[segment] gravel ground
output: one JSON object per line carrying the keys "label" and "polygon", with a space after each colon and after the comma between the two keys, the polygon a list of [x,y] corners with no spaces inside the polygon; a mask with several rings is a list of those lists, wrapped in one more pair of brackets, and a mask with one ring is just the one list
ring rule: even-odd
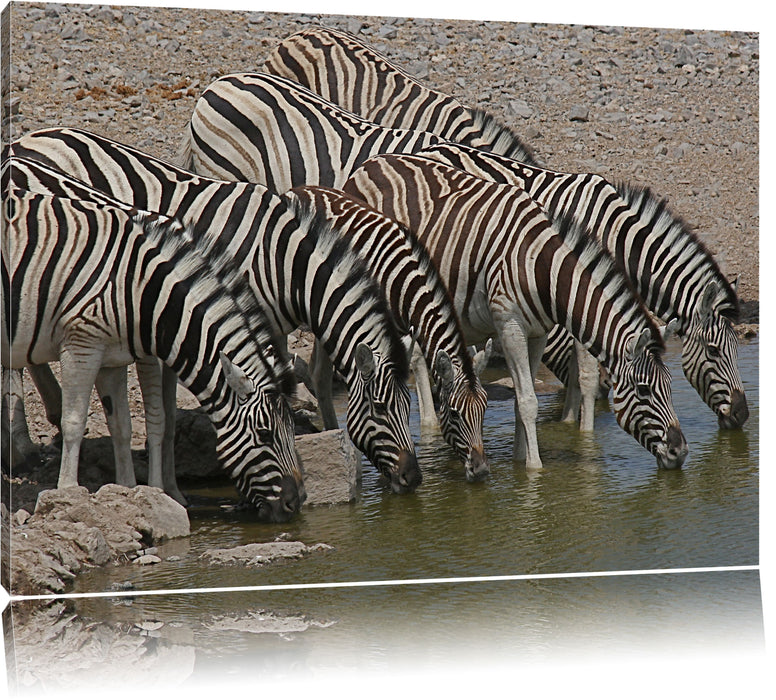
{"label": "gravel ground", "polygon": [[13,3],[10,9],[10,94],[3,116],[4,138],[15,138],[40,127],[66,125],[87,128],[173,161],[196,98],[214,79],[227,73],[260,70],[266,55],[278,41],[309,23],[322,23],[355,33],[426,83],[494,114],[524,137],[544,165],[563,171],[594,171],[613,181],[625,180],[650,186],[701,236],[729,278],[738,278],[744,323],[759,323],[758,235],[759,41],[755,33],[392,18],[212,11],[188,9]]}

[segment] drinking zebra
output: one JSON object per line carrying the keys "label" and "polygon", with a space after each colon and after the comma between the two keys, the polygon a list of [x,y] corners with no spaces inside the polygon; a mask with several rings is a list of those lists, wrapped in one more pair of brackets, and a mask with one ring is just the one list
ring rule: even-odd
{"label": "drinking zebra", "polygon": [[682,464],[688,450],[671,403],[670,375],[661,358],[663,340],[644,307],[606,253],[577,225],[565,219],[552,226],[538,205],[522,189],[483,180],[422,156],[381,155],[368,160],[347,182],[344,190],[409,227],[427,247],[451,293],[467,339],[476,343],[496,333],[501,343],[516,392],[515,458],[521,458],[526,449],[526,468],[541,467],[536,438],[537,401],[533,383],[548,329],[557,324],[563,326],[605,366],[613,380],[613,406],[618,423],[656,457],[658,466],[672,469]]}
{"label": "drinking zebra", "polygon": [[528,163],[536,163],[530,149],[509,129],[484,110],[466,106],[450,96],[428,88],[394,64],[384,55],[347,32],[323,26],[310,26],[283,40],[271,53],[263,67],[266,72],[296,81],[327,100],[371,122],[397,129],[406,129],[433,133],[447,140],[494,152]]}
{"label": "drinking zebra", "polygon": [[[590,228],[628,274],[651,311],[666,322],[676,318],[683,345],[682,360],[685,376],[718,418],[720,428],[740,428],[748,418],[748,409],[737,363],[737,341],[732,326],[738,315],[737,295],[703,245],[667,207],[647,189],[623,184],[614,187],[598,176],[587,174],[567,174],[538,169],[530,149],[510,130],[476,109],[466,107],[450,96],[423,85],[376,50],[343,31],[313,25],[285,39],[273,51],[263,66],[268,72],[293,79],[349,111],[388,128],[416,129],[433,133],[446,140],[479,149],[464,148],[461,155],[451,143],[431,147],[434,157],[486,179],[524,186],[552,218],[563,212],[570,214]],[[573,368],[572,340],[562,329],[552,329],[543,361],[563,380]],[[582,390],[582,428],[592,429],[592,404],[601,384],[593,378]],[[576,416],[579,410],[580,392],[572,383],[567,394],[566,416]],[[502,155],[520,163],[481,154],[483,150]]]}
{"label": "drinking zebra", "polygon": [[[25,180],[27,186],[41,190],[74,192],[82,181],[130,205],[174,215],[190,227],[193,235],[210,246],[220,241],[232,257],[232,264],[248,276],[249,284],[277,333],[285,334],[304,323],[313,331],[346,381],[349,390],[347,424],[351,440],[390,481],[395,492],[411,491],[419,485],[421,477],[409,428],[409,394],[406,384],[408,364],[404,345],[381,292],[361,260],[323,218],[293,211],[286,200],[259,186],[244,183],[222,182],[201,178],[124,145],[79,129],[44,129],[21,138],[11,146],[14,154],[39,161],[41,167]],[[56,169],[58,164],[79,180],[74,181]],[[15,178],[27,177],[21,167],[14,172]],[[321,404],[331,404],[331,397],[322,397]],[[168,433],[167,443],[175,436]]]}
{"label": "drinking zebra", "polygon": [[199,400],[215,426],[218,453],[223,466],[261,519],[282,522],[296,514],[305,498],[301,467],[294,446],[294,426],[287,399],[296,386],[289,361],[280,354],[266,319],[245,284],[232,272],[222,249],[212,246],[205,257],[176,220],[84,201],[36,194],[13,187],[7,192],[3,213],[7,244],[2,247],[2,274],[6,300],[2,310],[2,364],[14,368],[60,360],[62,371],[62,460],[57,487],[77,486],[78,456],[86,422],[90,393],[100,367],[123,367],[140,358],[157,358],[169,366]]}
{"label": "drinking zebra", "polygon": [[416,377],[421,423],[428,423],[434,416],[433,399],[429,391],[426,364],[430,367],[440,395],[440,423],[443,437],[464,462],[467,479],[476,480],[488,475],[489,469],[482,442],[482,425],[487,402],[487,397],[475,371],[449,294],[425,248],[409,230],[371,208],[333,189],[309,186],[292,189],[289,194],[294,200],[322,212],[349,241],[366,261],[370,271],[381,284],[384,293],[403,333],[411,334],[417,342],[421,357],[415,359],[412,366]]}
{"label": "drinking zebra", "polygon": [[[740,311],[734,286],[730,284],[703,243],[649,189],[625,184],[613,185],[594,173],[567,174],[527,165],[496,155],[454,144],[438,144],[423,150],[424,155],[488,180],[522,187],[547,213],[551,220],[567,215],[588,228],[628,277],[650,311],[665,322],[674,322],[677,335],[682,339],[682,364],[685,376],[704,401],[716,413],[720,428],[739,428],[748,420],[749,411],[737,363],[738,342],[732,325]],[[589,383],[581,401],[591,407],[597,392],[597,383]]]}

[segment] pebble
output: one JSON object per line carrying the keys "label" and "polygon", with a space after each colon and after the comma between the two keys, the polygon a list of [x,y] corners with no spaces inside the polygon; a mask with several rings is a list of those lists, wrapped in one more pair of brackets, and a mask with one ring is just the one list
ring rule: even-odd
{"label": "pebble", "polygon": [[133,563],[141,566],[157,564],[162,562],[162,559],[160,557],[153,555],[142,555],[133,560]]}

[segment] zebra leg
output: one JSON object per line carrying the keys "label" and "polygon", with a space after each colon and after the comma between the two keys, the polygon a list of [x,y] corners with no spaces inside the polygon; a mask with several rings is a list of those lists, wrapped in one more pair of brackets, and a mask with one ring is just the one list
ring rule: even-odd
{"label": "zebra leg", "polygon": [[332,399],[333,391],[333,365],[325,350],[321,347],[316,338],[311,359],[313,366],[312,374],[315,384],[319,408],[322,417],[325,430],[337,429],[339,426]]}
{"label": "zebra leg", "polygon": [[62,394],[60,386],[49,365],[47,364],[40,364],[38,365],[30,365],[27,369],[37,389],[45,408],[47,420],[59,429],[61,429],[62,406]]}
{"label": "zebra leg", "polygon": [[562,422],[575,422],[579,419],[581,402],[582,398],[579,381],[579,370],[578,357],[576,352],[571,352],[568,363],[568,378],[566,388],[563,410],[561,418]]}
{"label": "zebra leg", "polygon": [[161,381],[163,410],[164,414],[162,449],[162,479],[164,491],[182,505],[188,505],[188,501],[178,487],[175,472],[175,430],[177,407],[177,387],[178,379],[176,374],[166,365],[161,365]]}
{"label": "zebra leg", "polygon": [[2,385],[2,405],[3,456],[9,455],[11,465],[18,466],[39,459],[39,449],[31,440],[24,410],[23,370],[3,368]]}
{"label": "zebra leg", "polygon": [[101,346],[90,351],[80,347],[75,351],[67,346],[60,352],[60,361],[62,372],[62,403],[63,411],[61,425],[63,444],[60,469],[57,488],[66,488],[78,485],[78,463],[81,443],[86,427],[91,391],[96,381],[104,350]]}
{"label": "zebra leg", "polygon": [[17,453],[20,463],[26,463],[39,459],[40,454],[38,448],[31,439],[25,413],[24,402],[23,370],[11,370],[10,375],[10,389],[9,398],[12,404],[11,409],[8,415],[11,421],[10,433],[13,449]]}
{"label": "zebra leg", "polygon": [[581,398],[580,421],[580,430],[590,432],[594,431],[594,421],[595,403],[599,393],[600,379],[599,362],[581,344],[575,341],[575,354],[578,367],[579,389]]}
{"label": "zebra leg", "polygon": [[162,444],[164,439],[165,423],[161,366],[157,358],[149,357],[136,360],[137,375],[143,399],[146,430],[146,440],[149,470],[148,475],[148,486],[164,489],[162,458]]}
{"label": "zebra leg", "polygon": [[433,395],[431,389],[431,383],[427,365],[417,343],[413,343],[410,360],[411,368],[414,373],[420,418],[420,425],[421,429],[431,430],[438,429],[439,425],[434,406]]}
{"label": "zebra leg", "polygon": [[103,409],[111,436],[113,445],[116,479],[116,483],[132,488],[137,485],[131,451],[131,440],[132,430],[127,387],[127,369],[125,365],[121,367],[105,367],[100,369],[95,380],[95,384]]}
{"label": "zebra leg", "polygon": [[539,361],[534,358],[538,348],[538,358],[540,359],[545,339],[528,339],[522,326],[517,320],[510,319],[501,325],[499,335],[506,362],[513,380],[515,391],[515,410],[516,416],[513,455],[516,460],[522,460],[524,454],[526,470],[537,470],[543,468],[539,454],[536,430],[536,421],[538,413],[538,402],[535,391],[534,382],[535,371]]}

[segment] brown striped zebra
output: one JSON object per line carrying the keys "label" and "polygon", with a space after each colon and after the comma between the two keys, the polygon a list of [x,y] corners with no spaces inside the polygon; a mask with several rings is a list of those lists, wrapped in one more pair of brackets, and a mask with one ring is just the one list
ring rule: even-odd
{"label": "brown striped zebra", "polygon": [[681,467],[688,449],[672,406],[670,374],[660,358],[664,347],[660,334],[627,280],[586,232],[566,219],[552,226],[540,208],[522,189],[473,177],[459,170],[421,156],[383,155],[370,159],[349,178],[344,190],[410,228],[427,247],[452,295],[467,340],[474,343],[496,334],[501,344],[516,390],[515,458],[525,457],[527,469],[541,467],[536,435],[537,403],[533,383],[547,333],[554,325],[562,325],[609,370],[613,383],[613,406],[618,423],[655,457],[660,468]]}

